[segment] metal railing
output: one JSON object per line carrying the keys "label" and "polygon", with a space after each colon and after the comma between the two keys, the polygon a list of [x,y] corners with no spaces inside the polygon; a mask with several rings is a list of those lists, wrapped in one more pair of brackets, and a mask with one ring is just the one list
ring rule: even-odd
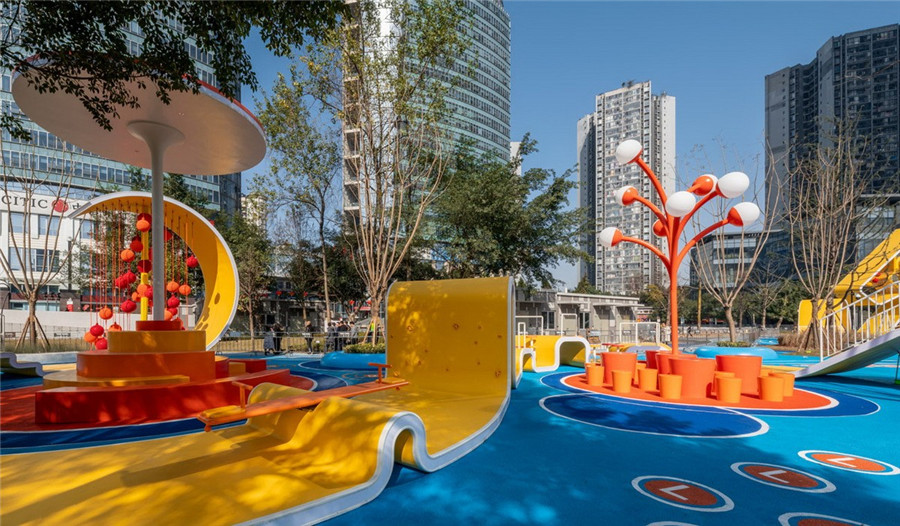
{"label": "metal railing", "polygon": [[878,290],[865,295],[842,307],[824,316],[820,321],[818,330],[819,340],[820,360],[824,359],[871,340],[900,327],[900,282],[895,282]]}

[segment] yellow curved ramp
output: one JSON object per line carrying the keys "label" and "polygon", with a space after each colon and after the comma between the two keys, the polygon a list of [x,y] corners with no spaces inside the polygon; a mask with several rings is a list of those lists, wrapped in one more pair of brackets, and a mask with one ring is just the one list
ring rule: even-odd
{"label": "yellow curved ramp", "polygon": [[[211,349],[225,333],[233,319],[237,308],[239,284],[237,270],[233,255],[221,235],[209,221],[193,209],[167,196],[164,200],[165,226],[184,240],[199,262],[205,285],[204,302],[203,308],[195,323],[194,330],[206,330],[206,350]],[[72,218],[98,211],[150,212],[152,194],[145,192],[117,192],[100,196],[86,203],[70,214]]]}
{"label": "yellow curved ramp", "polygon": [[[0,492],[0,524],[230,524],[283,518],[297,524],[318,522],[355,508],[377,497],[388,482],[395,461],[427,471],[436,470],[475,449],[498,426],[508,404],[512,351],[513,290],[510,278],[394,284],[388,299],[388,362],[394,364],[393,372],[411,382],[398,391],[385,391],[351,399],[329,398],[311,410],[293,410],[253,417],[243,425],[207,433],[101,447],[0,457],[3,482]],[[250,394],[250,403],[302,394],[302,390],[262,383]]]}

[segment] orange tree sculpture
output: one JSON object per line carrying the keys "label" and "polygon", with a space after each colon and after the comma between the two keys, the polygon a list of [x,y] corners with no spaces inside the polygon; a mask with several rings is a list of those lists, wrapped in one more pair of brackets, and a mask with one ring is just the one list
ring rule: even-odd
{"label": "orange tree sculpture", "polygon": [[[631,186],[622,187],[615,192],[616,200],[624,206],[638,202],[649,208],[658,219],[653,226],[653,234],[666,239],[668,255],[649,242],[638,238],[626,236],[616,227],[607,227],[599,233],[599,241],[602,246],[611,248],[624,241],[634,243],[647,248],[661,260],[669,275],[669,292],[671,337],[672,351],[676,354],[680,353],[678,345],[677,278],[679,266],[692,247],[702,238],[717,229],[730,224],[742,228],[755,222],[761,213],[756,203],[742,202],[732,207],[724,218],[703,229],[681,248],[679,244],[685,226],[699,209],[716,196],[728,199],[740,196],[749,186],[749,177],[741,172],[730,172],[719,178],[709,174],[699,176],[687,190],[676,192],[668,196],[654,172],[641,157],[643,147],[637,140],[626,140],[618,146],[615,153],[617,161],[621,164],[636,163],[651,181],[663,206],[662,210],[638,193],[637,189]],[[699,202],[695,196],[701,196]]]}

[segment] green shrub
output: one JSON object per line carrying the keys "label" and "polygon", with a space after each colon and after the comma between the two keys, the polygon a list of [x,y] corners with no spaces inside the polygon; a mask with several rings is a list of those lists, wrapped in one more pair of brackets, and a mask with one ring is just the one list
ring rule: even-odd
{"label": "green shrub", "polygon": [[365,343],[352,344],[344,346],[343,352],[350,354],[365,354],[384,353],[386,350],[386,344],[382,342],[377,344]]}
{"label": "green shrub", "polygon": [[748,347],[750,346],[749,342],[743,341],[717,341],[717,345],[721,347]]}

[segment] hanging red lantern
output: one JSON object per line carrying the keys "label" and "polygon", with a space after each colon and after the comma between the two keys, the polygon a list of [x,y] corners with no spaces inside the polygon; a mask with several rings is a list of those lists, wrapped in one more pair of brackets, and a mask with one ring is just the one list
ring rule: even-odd
{"label": "hanging red lantern", "polygon": [[132,302],[138,302],[140,299],[141,298],[141,294],[140,293],[135,291],[135,292],[132,293],[131,298]]}
{"label": "hanging red lantern", "polygon": [[108,347],[108,341],[106,338],[100,337],[94,342],[96,349],[101,350],[106,350]]}
{"label": "hanging red lantern", "polygon": [[164,320],[166,321],[170,321],[174,316],[174,315],[171,311],[167,310],[164,313]]}
{"label": "hanging red lantern", "polygon": [[99,313],[99,317],[104,320],[107,320],[113,317],[113,312],[111,308],[107,307],[104,307],[100,309]]}
{"label": "hanging red lantern", "polygon": [[129,262],[133,261],[135,257],[135,252],[130,249],[126,248],[120,252],[120,257],[122,261]]}
{"label": "hanging red lantern", "polygon": [[173,295],[173,296],[169,297],[167,301],[167,306],[170,308],[176,308],[180,305],[180,301],[177,297]]}
{"label": "hanging red lantern", "polygon": [[354,300],[350,300],[349,303],[350,306],[352,307],[355,303],[355,301]]}
{"label": "hanging red lantern", "polygon": [[114,323],[109,326],[107,330],[110,332],[118,332],[122,331],[122,327],[116,323]]}
{"label": "hanging red lantern", "polygon": [[167,307],[166,310],[167,312],[171,312],[173,315],[177,315],[178,313],[178,308],[176,307]]}
{"label": "hanging red lantern", "polygon": [[187,296],[190,294],[192,290],[190,286],[186,284],[179,286],[178,292],[182,295]]}
{"label": "hanging red lantern", "polygon": [[276,291],[276,296],[280,297],[281,295],[282,297],[283,292],[281,290],[277,290],[279,291]]}
{"label": "hanging red lantern", "polygon": [[176,281],[172,280],[173,281],[169,281],[166,285],[166,289],[168,292],[173,293],[177,291],[179,287],[179,285]]}
{"label": "hanging red lantern", "polygon": [[85,333],[83,337],[84,341],[88,343],[92,343],[96,341],[97,337],[97,336],[94,335],[89,331]]}
{"label": "hanging red lantern", "polygon": [[149,273],[152,269],[152,262],[148,259],[144,260],[138,261],[137,266],[138,271],[142,273]]}
{"label": "hanging red lantern", "polygon": [[153,296],[153,291],[152,286],[147,286],[147,287],[142,295],[142,297],[152,300]]}
{"label": "hanging red lantern", "polygon": [[303,296],[304,298],[308,296],[308,292],[304,291],[303,294]]}
{"label": "hanging red lantern", "polygon": [[136,220],[144,220],[151,221],[152,217],[149,213],[145,212],[141,212],[136,216]]}
{"label": "hanging red lantern", "polygon": [[96,324],[89,328],[90,335],[91,334],[96,337],[102,336],[105,331],[103,327],[98,324]]}
{"label": "hanging red lantern", "polygon": [[128,284],[131,284],[137,281],[137,277],[135,273],[129,270],[129,271],[124,274],[123,276]]}
{"label": "hanging red lantern", "polygon": [[131,241],[129,247],[133,252],[138,253],[143,250],[143,245],[140,236],[135,236]]}
{"label": "hanging red lantern", "polygon": [[120,311],[126,313],[130,313],[136,310],[137,305],[134,301],[127,299],[120,304]]}
{"label": "hanging red lantern", "polygon": [[121,277],[118,277],[113,280],[114,288],[119,289],[124,288],[123,285]]}
{"label": "hanging red lantern", "polygon": [[136,229],[141,232],[146,232],[150,230],[151,226],[151,225],[150,221],[142,219],[141,219],[136,222]]}
{"label": "hanging red lantern", "polygon": [[191,268],[195,268],[199,265],[199,261],[197,259],[194,255],[192,255],[187,258],[185,262],[188,267]]}
{"label": "hanging red lantern", "polygon": [[164,237],[165,241],[169,241],[172,240],[173,236],[173,235],[172,231],[167,228],[166,230],[165,228]]}

